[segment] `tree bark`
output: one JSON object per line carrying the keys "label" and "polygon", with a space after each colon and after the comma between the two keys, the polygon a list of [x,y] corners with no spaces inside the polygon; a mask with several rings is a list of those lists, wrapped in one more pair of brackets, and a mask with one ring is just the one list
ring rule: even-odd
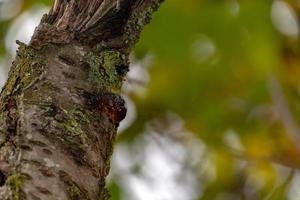
{"label": "tree bark", "polygon": [[105,178],[109,172],[109,161],[112,151],[118,125],[127,113],[124,101],[120,95],[122,83],[128,70],[129,62],[128,57],[130,52],[138,40],[143,27],[150,22],[152,13],[157,9],[163,0],[55,0],[53,6],[48,15],[45,15],[36,30],[29,45],[17,42],[20,46],[10,71],[8,80],[1,93],[0,100],[0,200],[23,200],[27,199],[38,200],[104,200],[110,197],[105,187]]}

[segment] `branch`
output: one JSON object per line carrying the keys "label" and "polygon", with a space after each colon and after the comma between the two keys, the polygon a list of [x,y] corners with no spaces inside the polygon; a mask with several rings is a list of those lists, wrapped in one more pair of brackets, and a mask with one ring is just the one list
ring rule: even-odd
{"label": "branch", "polygon": [[288,137],[294,142],[297,148],[298,152],[299,154],[300,152],[300,131],[299,127],[295,121],[291,112],[289,108],[289,106],[284,96],[280,85],[278,81],[274,76],[270,76],[269,81],[269,85],[270,91],[275,107],[276,107],[282,122],[287,132]]}
{"label": "branch", "polygon": [[49,15],[45,15],[36,29],[29,46],[19,42],[20,47],[9,74],[9,78],[0,95],[0,192],[1,200],[39,199],[44,200],[56,199],[67,200],[106,200],[109,196],[105,186],[105,180],[110,168],[109,163],[119,123],[126,115],[125,103],[120,94],[121,88],[129,66],[129,54],[136,43],[144,26],[150,21],[152,13],[158,8],[162,0],[55,0]]}

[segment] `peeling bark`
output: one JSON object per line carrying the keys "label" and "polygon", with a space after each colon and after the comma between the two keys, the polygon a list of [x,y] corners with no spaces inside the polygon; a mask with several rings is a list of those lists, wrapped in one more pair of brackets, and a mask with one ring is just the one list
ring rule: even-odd
{"label": "peeling bark", "polygon": [[113,150],[113,144],[119,122],[126,116],[126,107],[124,101],[120,95],[122,84],[128,70],[129,63],[128,58],[130,52],[138,40],[143,27],[150,22],[152,13],[157,9],[163,0],[55,0],[49,15],[45,15],[36,30],[29,45],[18,42],[20,47],[9,74],[9,78],[1,93],[0,100],[0,200],[24,200],[28,199],[37,200],[104,200],[110,198],[105,186],[105,178],[109,172],[109,160]]}

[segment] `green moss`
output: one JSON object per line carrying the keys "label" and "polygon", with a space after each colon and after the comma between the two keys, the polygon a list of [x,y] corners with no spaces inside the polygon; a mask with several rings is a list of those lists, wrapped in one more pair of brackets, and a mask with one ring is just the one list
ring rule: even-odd
{"label": "green moss", "polygon": [[23,183],[26,179],[26,176],[25,176],[18,174],[14,174],[10,176],[9,176],[6,183],[7,186],[7,188],[8,186],[12,193],[12,200],[19,200],[20,198],[20,193],[21,187]]}
{"label": "green moss", "polygon": [[73,148],[75,147],[76,149],[79,148],[83,150],[87,147],[88,147],[88,138],[84,131],[82,130],[80,122],[73,118],[71,118],[63,122],[59,125],[62,129],[65,135],[64,136],[64,142],[70,142],[70,144],[69,146]]}
{"label": "green moss", "polygon": [[69,133],[70,136],[75,137],[83,134],[83,132],[80,125],[76,120],[71,118],[72,119],[67,120],[66,122],[62,123],[62,126],[65,131]]}
{"label": "green moss", "polygon": [[82,199],[81,195],[82,197],[83,195],[79,188],[74,184],[73,184],[67,188],[68,195],[69,195],[72,200],[75,200]]}
{"label": "green moss", "polygon": [[82,125],[87,123],[88,122],[89,122],[88,118],[84,113],[77,110],[69,112],[68,112],[64,110],[64,120],[60,122],[59,127],[64,130],[65,136],[67,140],[78,138],[80,146],[84,147],[88,146],[87,141],[88,138],[83,129],[82,131]]}
{"label": "green moss", "polygon": [[29,87],[40,75],[43,71],[46,64],[45,59],[38,55],[38,52],[24,44],[19,42],[17,42],[20,46],[17,52],[17,56],[13,64],[9,73],[9,79],[3,89],[2,94],[1,92],[2,98],[4,95],[4,97],[11,94],[22,91]]}
{"label": "green moss", "polygon": [[83,109],[79,108],[77,109],[75,109],[72,113],[73,118],[76,119],[76,120],[81,122],[81,124],[88,124],[90,123],[90,119],[89,118]]}
{"label": "green moss", "polygon": [[118,67],[123,66],[125,62],[121,55],[118,51],[114,50],[103,50],[98,54],[94,52],[90,53],[86,56],[85,57],[85,61],[89,64],[90,68],[89,80],[93,82],[98,84],[96,85],[100,85],[101,89],[104,90],[102,89],[112,92],[120,92],[122,84],[123,79],[123,75],[118,73]]}
{"label": "green moss", "polygon": [[67,194],[71,200],[89,200],[88,196],[86,191],[80,189],[80,188],[71,178],[66,172],[62,171],[59,172],[59,173],[61,180],[65,183],[66,187]]}
{"label": "green moss", "polygon": [[78,164],[82,165],[86,164],[86,158],[85,154],[86,150],[91,142],[87,135],[87,131],[82,128],[91,121],[89,117],[85,112],[79,109],[75,109],[70,111],[57,107],[54,105],[48,105],[43,108],[44,110],[43,116],[47,118],[52,121],[53,119],[55,120],[54,124],[56,125],[56,132],[48,132],[48,130],[44,130],[44,132],[51,141],[61,146],[67,152],[71,155]]}

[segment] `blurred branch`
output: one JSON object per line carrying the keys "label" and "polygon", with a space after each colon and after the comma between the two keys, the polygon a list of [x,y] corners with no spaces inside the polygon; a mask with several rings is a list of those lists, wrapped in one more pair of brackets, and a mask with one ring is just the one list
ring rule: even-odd
{"label": "blurred branch", "polygon": [[249,162],[254,162],[265,161],[274,163],[287,167],[294,169],[300,169],[300,162],[299,158],[291,157],[293,156],[281,155],[273,155],[262,157],[256,158],[258,157],[254,157],[248,154],[244,151],[238,150],[226,145],[226,147],[231,154],[237,159],[242,160]]}
{"label": "blurred branch", "polygon": [[279,114],[279,116],[286,130],[286,132],[288,136],[295,144],[297,148],[298,152],[300,152],[300,131],[299,127],[294,119],[292,114],[289,108],[289,106],[286,100],[282,91],[282,89],[279,82],[275,76],[271,75],[268,80],[270,91],[271,96],[274,104]]}
{"label": "blurred branch", "polygon": [[292,180],[294,176],[296,171],[295,169],[291,169],[291,171],[289,175],[283,183],[277,187],[273,188],[275,189],[265,197],[264,200],[269,200],[278,199],[283,195],[281,194],[285,194],[285,192],[288,186]]}

